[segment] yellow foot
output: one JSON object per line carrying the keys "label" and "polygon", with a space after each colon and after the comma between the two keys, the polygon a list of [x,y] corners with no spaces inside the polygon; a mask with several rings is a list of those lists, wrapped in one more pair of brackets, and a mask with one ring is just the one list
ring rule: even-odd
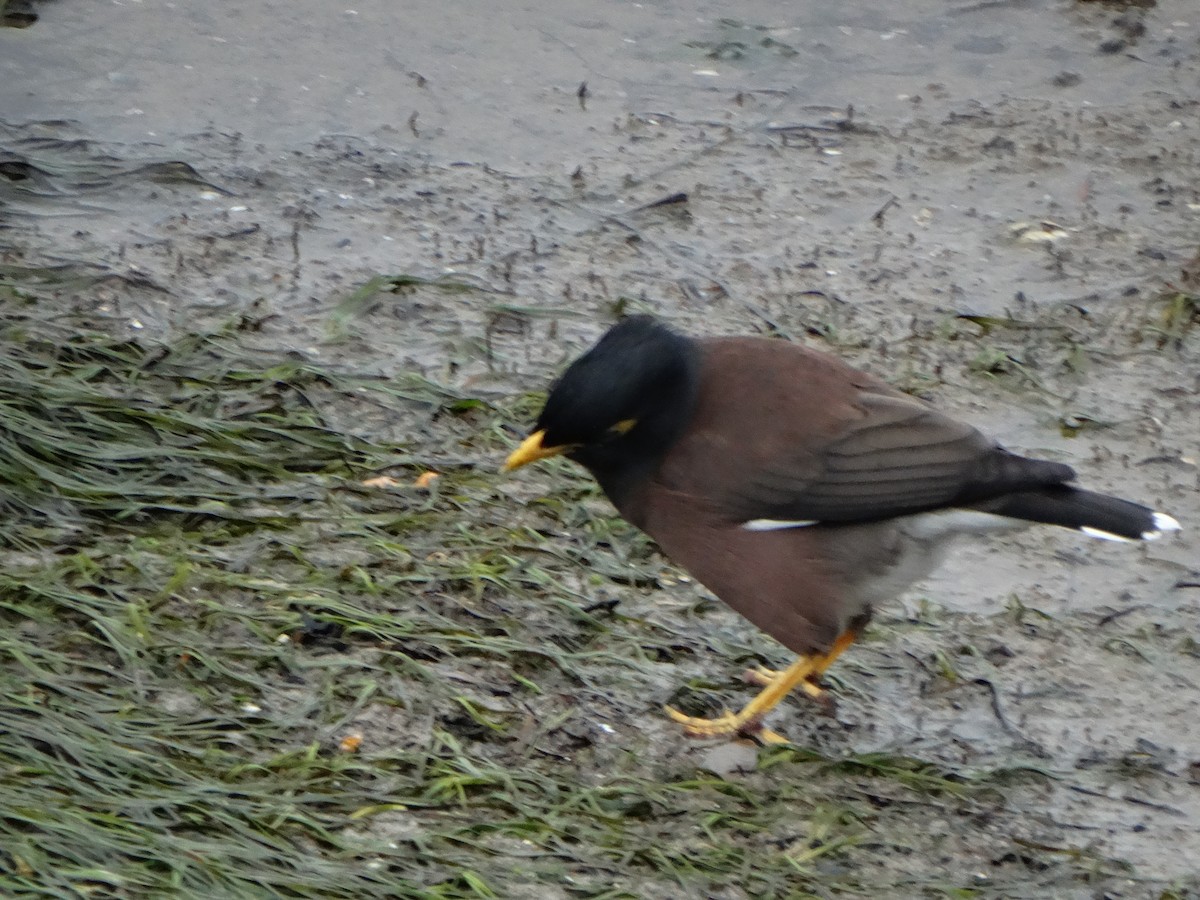
{"label": "yellow foot", "polygon": [[727,711],[719,718],[709,719],[688,716],[670,707],[666,709],[671,718],[682,725],[689,736],[707,738],[744,736],[758,739],[768,743],[777,743],[786,741],[779,735],[763,728],[762,720],[795,686],[801,686],[813,697],[822,697],[824,692],[819,682],[822,673],[853,639],[855,633],[848,631],[839,638],[828,653],[802,656],[781,672],[760,669],[750,670],[750,679],[762,679],[763,689],[746,707],[736,714]]}
{"label": "yellow foot", "polygon": [[[774,683],[781,675],[780,671],[761,666],[744,669],[741,679],[746,683],[766,688]],[[825,689],[821,683],[819,673],[814,672],[800,682],[800,686],[812,699],[822,699],[825,695]]]}
{"label": "yellow foot", "polygon": [[683,726],[685,732],[689,737],[702,738],[748,737],[767,744],[789,743],[788,739],[769,729],[764,728],[758,715],[746,715],[745,711],[737,714],[726,711],[719,717],[712,719],[689,716],[670,706],[666,706],[665,711],[676,722]]}

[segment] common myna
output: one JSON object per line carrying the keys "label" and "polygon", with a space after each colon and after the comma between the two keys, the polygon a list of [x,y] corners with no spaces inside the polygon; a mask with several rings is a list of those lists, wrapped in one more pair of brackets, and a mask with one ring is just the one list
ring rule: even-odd
{"label": "common myna", "polygon": [[667,710],[692,736],[756,735],[765,740],[783,740],[762,727],[762,718],[796,685],[819,697],[820,677],[867,623],[875,605],[897,595],[939,565],[951,537],[1046,523],[1114,541],[1151,540],[1180,527],[1174,518],[1145,506],[1074,487],[1075,470],[1065,464],[1014,455],[974,428],[825,353],[781,340],[750,337],[689,338],[644,315],[620,321],[556,380],[531,435],[507,458],[506,471],[562,453],[590,471],[622,516],[651,536],[665,553],[739,613],[800,656],[783,672],[760,671],[763,691],[742,710],[709,720]]}

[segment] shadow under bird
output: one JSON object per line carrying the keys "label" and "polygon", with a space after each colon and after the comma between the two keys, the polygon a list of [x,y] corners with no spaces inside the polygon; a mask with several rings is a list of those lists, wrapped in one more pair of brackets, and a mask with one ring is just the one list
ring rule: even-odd
{"label": "shadow under bird", "polygon": [[694,737],[749,735],[771,742],[784,739],[763,728],[763,717],[794,687],[820,697],[822,675],[867,624],[876,605],[895,597],[940,564],[950,539],[959,534],[995,532],[1040,523],[1076,529],[1092,536],[1121,541],[1151,540],[1180,527],[1175,518],[1146,506],[1076,487],[1074,470],[1066,464],[1014,455],[974,428],[827,354],[781,340],[755,337],[688,338],[646,315],[616,324],[554,383],[532,432],[507,459],[505,471],[562,453],[588,469],[623,517],[653,538],[664,552],[730,606],[799,656],[784,671],[757,670],[762,690],[742,711],[706,720],[667,710]]}

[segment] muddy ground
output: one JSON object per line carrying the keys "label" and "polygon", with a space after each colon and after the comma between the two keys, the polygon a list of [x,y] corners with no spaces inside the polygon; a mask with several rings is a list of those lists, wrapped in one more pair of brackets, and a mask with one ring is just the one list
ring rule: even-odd
{"label": "muddy ground", "polygon": [[[454,82],[477,55],[443,33],[382,74],[398,86],[381,127],[318,102],[326,136],[305,140],[283,127],[260,135],[237,93],[181,107],[175,133],[138,134],[126,114],[81,113],[80,97],[49,78],[55,116],[10,79],[35,67],[31,47],[0,31],[6,112],[0,128],[0,302],[3,313],[3,579],[0,887],[9,896],[684,897],[1200,897],[1200,470],[1200,116],[1200,20],[1181,3],[1142,9],[1088,3],[963,7],[944,19],[914,3],[894,22],[749,22],[596,9],[527,27],[496,25],[517,72],[541,49],[553,77],[504,111],[502,81]],[[623,311],[651,311],[694,333],[764,333],[830,350],[981,426],[1011,448],[1072,463],[1087,485],[1155,504],[1185,523],[1181,536],[1139,548],[1046,529],[964,547],[940,573],[890,606],[834,673],[835,715],[792,697],[770,719],[793,748],[690,742],[663,718],[665,702],[702,714],[744,702],[743,667],[787,662],[786,652],[722,607],[617,518],[589,481],[565,463],[503,477],[496,468],[531,420],[548,379]],[[126,60],[152,111],[172,89]],[[620,59],[621,28],[651,38]],[[675,91],[668,65],[682,61],[693,81]],[[82,83],[103,99],[128,78]],[[28,34],[56,27],[50,3]]]}

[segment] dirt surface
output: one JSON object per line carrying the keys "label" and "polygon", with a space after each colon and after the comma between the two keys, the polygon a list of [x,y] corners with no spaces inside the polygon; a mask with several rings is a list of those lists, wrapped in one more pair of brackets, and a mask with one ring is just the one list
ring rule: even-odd
{"label": "dirt surface", "polygon": [[[443,473],[433,495],[399,489],[367,511],[405,518],[406,569],[389,593],[349,584],[335,615],[303,605],[297,572],[269,553],[260,560],[281,620],[257,626],[264,640],[324,618],[355,624],[294,683],[259,686],[255,706],[316,708],[295,735],[326,747],[349,729],[364,737],[357,759],[383,773],[393,746],[467,763],[580,789],[630,789],[603,812],[628,843],[599,846],[589,832],[502,828],[438,850],[438,772],[405,795],[380,788],[370,815],[334,814],[293,843],[334,864],[369,866],[346,841],[390,841],[389,870],[430,896],[781,897],[789,896],[1200,897],[1200,469],[1200,148],[1200,15],[1183,2],[1146,9],[1094,3],[936,4],[913,1],[881,21],[806,4],[792,21],[769,5],[724,21],[710,7],[560,4],[496,16],[482,5],[469,27],[431,3],[402,16],[374,3],[316,24],[282,8],[273,36],[245,10],[197,23],[178,47],[130,44],[137,27],[167,33],[180,15],[161,3],[116,7],[97,25],[82,8],[46,3],[31,29],[0,31],[0,244],[8,334],[107,336],[153,353],[189,335],[228,334],[236,349],[330,375],[312,392],[324,426],[375,449],[311,489],[335,491],[382,473],[405,485],[427,467]],[[828,349],[977,424],[1014,450],[1070,462],[1089,486],[1154,504],[1184,522],[1182,535],[1140,548],[1045,529],[963,548],[935,577],[878,614],[876,626],[835,671],[836,715],[793,697],[770,720],[798,749],[776,751],[688,742],[662,718],[663,702],[706,713],[749,697],[737,675],[747,663],[786,663],[785,652],[715,602],[617,520],[587,481],[563,465],[507,478],[495,472],[551,376],[625,310],[652,311],[691,333],[766,333]],[[398,551],[376,534],[338,526],[338,504],[321,507],[325,531],[272,537],[305,548],[305,572],[332,575]],[[503,804],[525,811],[531,780],[480,794],[459,785],[454,816],[512,822]],[[156,669],[153,703],[188,723],[247,697],[203,698]],[[20,582],[63,540],[20,538],[20,518],[8,530],[5,569]],[[364,667],[382,674],[369,703],[322,692],[312,668],[349,684]],[[420,622],[432,610],[462,625],[439,636],[380,637],[388,619]],[[383,403],[326,389],[335,376],[405,386]],[[150,540],[171,511],[100,532],[106,542]],[[216,599],[240,616],[266,596],[246,584]],[[10,889],[35,893],[38,879],[10,852]],[[576,814],[565,793],[538,821]],[[4,628],[34,635],[12,604]],[[120,872],[125,862],[97,850],[93,864]],[[117,578],[113,602],[134,602]]]}

